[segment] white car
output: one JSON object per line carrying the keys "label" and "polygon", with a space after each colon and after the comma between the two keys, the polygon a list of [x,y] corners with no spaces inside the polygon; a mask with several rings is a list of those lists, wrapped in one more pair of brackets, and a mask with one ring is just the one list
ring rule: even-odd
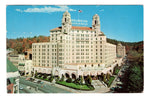
{"label": "white car", "polygon": [[36,83],[39,81],[37,80],[32,81],[35,83]]}
{"label": "white car", "polygon": [[31,89],[31,87],[29,86],[25,87],[28,89]]}
{"label": "white car", "polygon": [[21,86],[18,88],[21,90],[23,90],[23,87]]}

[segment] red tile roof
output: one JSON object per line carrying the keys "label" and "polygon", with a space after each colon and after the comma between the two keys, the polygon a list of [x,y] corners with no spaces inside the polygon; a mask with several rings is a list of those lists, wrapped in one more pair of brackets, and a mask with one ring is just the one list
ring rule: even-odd
{"label": "red tile roof", "polygon": [[[72,26],[72,28],[70,29],[77,30],[92,30],[92,28],[90,27],[84,27],[76,26]],[[62,28],[63,27],[58,27],[56,28],[55,28],[49,31],[61,30]]]}
{"label": "red tile roof", "polygon": [[49,31],[61,30],[62,28],[63,27],[58,27],[56,28],[55,28]]}
{"label": "red tile roof", "polygon": [[90,27],[82,27],[76,26],[72,26],[71,30],[72,29],[79,30],[92,30],[92,28]]}

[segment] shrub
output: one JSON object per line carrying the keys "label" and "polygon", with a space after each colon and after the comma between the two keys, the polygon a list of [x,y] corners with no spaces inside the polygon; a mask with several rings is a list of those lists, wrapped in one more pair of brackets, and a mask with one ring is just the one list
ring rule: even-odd
{"label": "shrub", "polygon": [[69,77],[66,81],[66,82],[71,83],[72,81],[71,77],[70,79]]}
{"label": "shrub", "polygon": [[54,78],[52,75],[49,79],[50,81],[51,82],[52,82]]}
{"label": "shrub", "polygon": [[92,81],[92,80],[91,76],[88,76],[85,80],[85,84],[90,85],[91,85]]}
{"label": "shrub", "polygon": [[63,74],[60,80],[60,81],[64,81],[64,76]]}
{"label": "shrub", "polygon": [[57,76],[55,80],[58,81],[59,81],[60,77],[58,75],[58,78]]}
{"label": "shrub", "polygon": [[80,84],[83,84],[83,76],[81,76],[80,80]]}
{"label": "shrub", "polygon": [[47,77],[47,75],[45,73],[43,77],[45,80]]}
{"label": "shrub", "polygon": [[80,84],[80,79],[78,78],[76,79],[75,79],[73,83],[78,84],[76,85]]}

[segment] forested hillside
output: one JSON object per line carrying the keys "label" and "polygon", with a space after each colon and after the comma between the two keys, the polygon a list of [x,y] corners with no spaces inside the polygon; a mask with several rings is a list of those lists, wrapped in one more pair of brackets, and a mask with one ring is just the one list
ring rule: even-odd
{"label": "forested hillside", "polygon": [[39,37],[33,36],[35,37],[23,38],[11,39],[7,39],[7,50],[8,48],[12,48],[16,51],[18,52],[16,53],[23,53],[27,50],[25,49],[31,49],[32,47],[32,43],[47,42],[51,41],[50,40],[50,37],[42,36],[37,36]]}

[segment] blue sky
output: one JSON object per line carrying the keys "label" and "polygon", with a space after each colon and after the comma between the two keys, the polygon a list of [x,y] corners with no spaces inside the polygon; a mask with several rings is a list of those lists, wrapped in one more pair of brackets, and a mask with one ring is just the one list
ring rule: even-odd
{"label": "blue sky", "polygon": [[[51,6],[53,5],[46,6],[48,5],[40,6],[33,5],[25,6],[16,6],[12,5],[14,6],[7,6],[6,11],[6,20],[7,34],[7,38],[29,37],[38,36],[40,35],[49,36],[50,34],[49,30],[61,26],[61,22],[63,13],[67,10],[71,13],[71,18],[77,20],[77,19],[84,20],[88,20],[87,25],[72,24],[74,25],[72,26],[84,26],[91,27],[92,23],[92,18],[94,14],[98,14],[100,16],[101,30],[108,38],[124,41],[129,42],[135,42],[142,41],[143,39],[143,6],[141,5],[77,5]],[[80,12],[79,14],[78,10],[82,10],[81,14]]]}

